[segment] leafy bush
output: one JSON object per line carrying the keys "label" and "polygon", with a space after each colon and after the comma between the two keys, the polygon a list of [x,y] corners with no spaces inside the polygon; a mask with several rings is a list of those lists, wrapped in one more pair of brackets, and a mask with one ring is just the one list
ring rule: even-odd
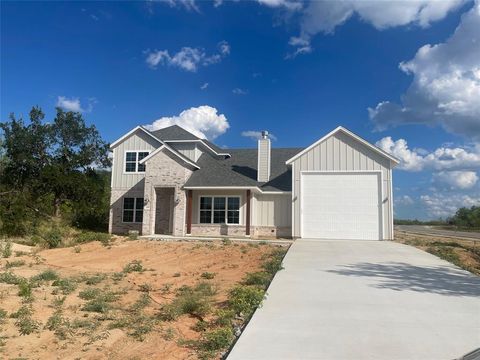
{"label": "leafy bush", "polygon": [[150,284],[146,284],[146,283],[144,284],[140,284],[139,287],[139,291],[149,293],[147,292],[151,292],[153,289],[153,288]]}
{"label": "leafy bush", "polygon": [[270,261],[265,262],[262,266],[264,270],[273,276],[280,270],[283,269],[282,265],[282,261],[285,254],[285,250],[281,249],[276,249],[278,250],[274,250],[271,254],[272,257]]}
{"label": "leafy bush", "polygon": [[18,296],[25,298],[25,300],[29,300],[33,297],[32,290],[32,285],[29,281],[23,280],[25,281],[21,281],[18,285],[19,290],[18,292]]}
{"label": "leafy bush", "polygon": [[211,272],[203,272],[201,275],[202,278],[207,279],[212,279],[214,278],[216,274]]}
{"label": "leafy bush", "polygon": [[0,273],[0,283],[4,283],[14,285],[18,285],[21,281],[25,281],[25,278],[16,275],[9,271],[7,272]]}
{"label": "leafy bush", "polygon": [[53,227],[52,229],[45,233],[43,237],[49,249],[50,248],[56,248],[60,245],[62,241],[63,235],[59,227]]}
{"label": "leafy bush", "polygon": [[16,312],[10,315],[11,317],[16,319],[15,324],[18,328],[21,335],[27,335],[32,333],[38,330],[40,323],[32,318],[33,312],[31,306],[24,305]]}
{"label": "leafy bush", "polygon": [[216,313],[216,318],[213,322],[215,325],[220,326],[226,326],[231,325],[235,317],[235,311],[234,311],[230,309],[218,309]]}
{"label": "leafy bush", "polygon": [[63,279],[59,278],[52,283],[52,285],[58,287],[58,289],[63,293],[61,294],[67,295],[71,293],[75,290],[77,286],[75,282],[71,279],[65,278]]}
{"label": "leafy bush", "polygon": [[237,314],[242,314],[248,317],[252,314],[255,310],[262,302],[264,298],[264,293],[263,289],[253,286],[237,286],[230,290],[229,294],[228,303],[230,308]]}
{"label": "leafy bush", "polygon": [[25,265],[25,261],[23,260],[16,260],[11,262],[7,261],[5,267],[7,269],[14,267],[19,267]]}
{"label": "leafy bush", "polygon": [[221,327],[205,333],[204,338],[201,342],[200,346],[202,350],[211,351],[218,351],[227,348],[231,343],[234,339],[233,331],[231,327]]}
{"label": "leafy bush", "polygon": [[99,273],[85,278],[84,279],[85,283],[88,285],[96,285],[105,280],[107,276],[105,274],[101,274]]}
{"label": "leafy bush", "polygon": [[260,271],[262,272],[247,273],[243,282],[244,285],[253,285],[260,286],[266,288],[269,284],[273,276],[269,273],[264,271]]}
{"label": "leafy bush", "polygon": [[102,290],[97,288],[88,288],[86,289],[81,291],[78,296],[82,299],[87,300],[91,300],[96,298],[99,297],[102,292]]}
{"label": "leafy bush", "polygon": [[12,254],[12,244],[10,241],[6,241],[8,242],[3,243],[1,247],[0,248],[2,255],[2,257],[7,258],[9,258]]}
{"label": "leafy bush", "polygon": [[49,269],[46,270],[32,277],[31,280],[35,282],[42,281],[54,281],[59,279],[60,277],[56,271]]}
{"label": "leafy bush", "polygon": [[83,306],[82,310],[85,311],[92,312],[105,313],[111,309],[111,303],[117,300],[118,298],[117,294],[113,292],[93,288],[80,292],[79,296],[84,299],[89,299],[89,301]]}
{"label": "leafy bush", "polygon": [[124,266],[123,271],[123,272],[127,273],[136,272],[142,272],[146,270],[144,269],[141,261],[139,260],[134,260]]}
{"label": "leafy bush", "polygon": [[109,245],[111,240],[111,235],[107,233],[97,232],[81,232],[75,236],[75,241],[78,243],[84,243],[88,242],[99,241],[105,246]]}
{"label": "leafy bush", "polygon": [[63,312],[60,310],[56,310],[50,317],[47,321],[45,328],[51,331],[54,331],[54,333],[59,339],[64,340],[69,336],[74,333],[70,327],[70,323],[67,319],[63,317]]}

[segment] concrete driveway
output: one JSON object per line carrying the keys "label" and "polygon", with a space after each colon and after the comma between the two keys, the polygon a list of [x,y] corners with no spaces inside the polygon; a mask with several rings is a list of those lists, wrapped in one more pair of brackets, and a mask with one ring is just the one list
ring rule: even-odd
{"label": "concrete driveway", "polygon": [[434,256],[409,246],[385,241],[342,241],[297,240],[290,249],[284,261],[285,269],[277,273],[268,291],[268,296],[262,308],[257,311],[229,355],[228,360],[267,359],[383,359],[418,359],[425,360],[456,359],[480,346],[480,279]]}

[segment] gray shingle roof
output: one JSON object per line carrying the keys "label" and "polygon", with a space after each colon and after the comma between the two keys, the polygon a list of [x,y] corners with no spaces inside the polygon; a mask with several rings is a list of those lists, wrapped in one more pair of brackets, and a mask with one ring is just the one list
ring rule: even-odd
{"label": "gray shingle roof", "polygon": [[264,191],[291,191],[291,169],[284,163],[290,158],[302,150],[304,148],[271,148],[271,174],[269,182],[263,183],[257,181],[257,149],[227,149],[232,157],[225,159],[218,159],[207,153],[202,154],[197,163],[201,168],[193,173],[185,185],[186,187],[201,186],[257,186]]}
{"label": "gray shingle roof", "polygon": [[199,138],[181,127],[177,125],[173,125],[171,126],[157,130],[151,132],[154,136],[162,140],[168,141],[171,140],[199,140]]}

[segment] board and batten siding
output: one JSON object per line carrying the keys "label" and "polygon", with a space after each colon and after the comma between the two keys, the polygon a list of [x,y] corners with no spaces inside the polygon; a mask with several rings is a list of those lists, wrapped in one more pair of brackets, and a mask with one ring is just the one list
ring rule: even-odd
{"label": "board and batten siding", "polygon": [[196,162],[202,153],[202,151],[200,150],[198,145],[194,142],[172,142],[167,144],[172,147],[186,157],[195,162]]}
{"label": "board and batten siding", "polygon": [[391,161],[385,157],[376,152],[342,132],[337,132],[314,147],[295,160],[292,164],[293,187],[292,191],[293,213],[292,217],[294,224],[292,231],[294,237],[301,237],[301,188],[300,184],[302,171],[367,171],[376,170],[382,172],[383,238],[388,239],[392,238],[393,228],[391,198],[392,191],[391,186]]}
{"label": "board and batten siding", "polygon": [[267,226],[290,227],[292,218],[291,213],[291,196],[290,192],[285,194],[258,194],[253,199],[253,209],[252,216],[253,214],[252,225],[257,226]]}
{"label": "board and batten siding", "polygon": [[161,145],[159,142],[141,131],[138,131],[130,136],[113,149],[112,181],[111,186],[114,189],[128,189],[133,187],[144,179],[145,173],[125,173],[125,152],[130,151],[147,151],[151,152]]}

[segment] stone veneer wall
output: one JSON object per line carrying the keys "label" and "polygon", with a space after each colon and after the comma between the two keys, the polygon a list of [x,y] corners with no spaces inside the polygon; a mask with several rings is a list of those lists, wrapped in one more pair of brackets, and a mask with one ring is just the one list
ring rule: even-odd
{"label": "stone veneer wall", "polygon": [[156,203],[157,195],[155,189],[165,187],[174,189],[173,216],[173,227],[172,232],[174,236],[184,236],[186,231],[185,222],[186,196],[186,192],[182,188],[185,183],[191,175],[192,171],[185,167],[182,161],[172,154],[167,150],[162,150],[146,162],[146,167],[144,193],[144,197],[146,200],[142,230],[142,235],[153,235],[155,228],[155,223]]}
{"label": "stone veneer wall", "polygon": [[[232,225],[210,224],[192,224],[192,230],[191,235],[194,236],[245,236],[245,225]],[[291,227],[260,226],[251,226],[251,232],[252,238],[291,238]]]}
{"label": "stone veneer wall", "polygon": [[292,231],[291,227],[287,227],[265,226],[252,226],[251,231],[253,237],[258,238],[292,238]]}

